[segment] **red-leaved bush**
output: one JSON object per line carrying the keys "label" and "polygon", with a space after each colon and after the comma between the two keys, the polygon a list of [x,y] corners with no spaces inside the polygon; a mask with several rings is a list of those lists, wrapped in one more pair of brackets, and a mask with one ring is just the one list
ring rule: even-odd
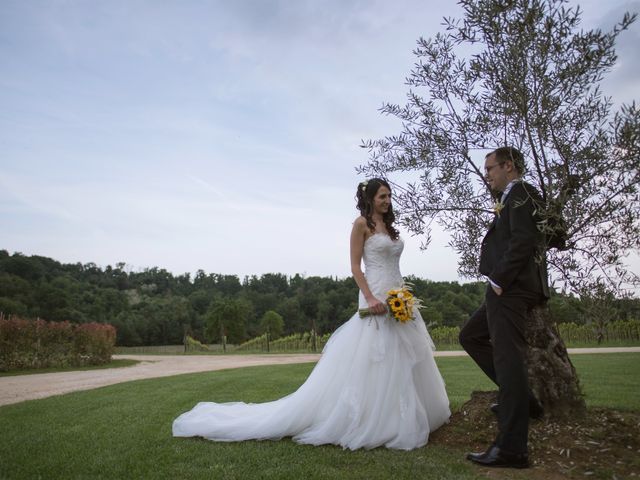
{"label": "red-leaved bush", "polygon": [[29,320],[13,316],[9,318],[0,317],[0,371],[37,368],[94,365],[104,364],[109,362],[114,351],[116,335],[115,327],[109,324],[90,323],[86,324],[72,324],[68,322],[49,322],[42,320]]}

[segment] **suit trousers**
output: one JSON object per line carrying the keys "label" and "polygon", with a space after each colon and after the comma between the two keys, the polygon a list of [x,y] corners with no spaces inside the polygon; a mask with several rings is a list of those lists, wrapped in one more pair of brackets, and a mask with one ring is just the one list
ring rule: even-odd
{"label": "suit trousers", "polygon": [[536,401],[528,386],[526,326],[528,311],[541,300],[538,294],[525,291],[509,291],[497,296],[489,284],[483,305],[467,320],[460,333],[460,344],[484,372],[499,387],[498,434],[495,445],[507,452],[516,454],[527,453],[530,399]]}

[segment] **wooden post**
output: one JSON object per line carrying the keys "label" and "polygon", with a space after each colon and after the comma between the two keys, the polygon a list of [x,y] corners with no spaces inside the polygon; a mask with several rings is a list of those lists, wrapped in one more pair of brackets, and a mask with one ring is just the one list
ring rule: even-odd
{"label": "wooden post", "polygon": [[311,331],[312,339],[312,350],[315,354],[317,352],[316,337],[316,330],[315,319],[316,318],[312,319],[312,333]]}
{"label": "wooden post", "polygon": [[266,336],[267,346],[267,353],[271,352],[270,351],[270,333],[269,326],[267,326]]}

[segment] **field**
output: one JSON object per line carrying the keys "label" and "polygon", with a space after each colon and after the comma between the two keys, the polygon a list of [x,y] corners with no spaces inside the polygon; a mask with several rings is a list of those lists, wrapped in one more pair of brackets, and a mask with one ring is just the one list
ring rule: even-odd
{"label": "field", "polygon": [[[244,479],[250,478],[371,479],[404,478],[447,479],[486,478],[486,472],[464,461],[465,446],[434,438],[427,447],[409,452],[401,452],[384,449],[350,452],[334,446],[311,447],[296,444],[288,439],[277,442],[216,443],[197,439],[176,439],[171,436],[171,421],[180,413],[190,408],[199,400],[260,402],[275,399],[294,391],[304,380],[314,364],[259,367],[185,375],[125,383],[93,390],[0,407],[0,479],[144,478],[191,479],[207,478]],[[631,415],[640,412],[640,353],[577,355],[572,358],[581,377],[588,405],[594,413],[603,407]],[[467,357],[438,358],[438,364],[444,376],[453,409],[458,411],[474,390],[489,390],[493,387]],[[547,475],[553,470],[535,469],[526,472],[499,472],[499,478],[565,478]],[[612,478],[610,473],[595,471],[591,478]]]}

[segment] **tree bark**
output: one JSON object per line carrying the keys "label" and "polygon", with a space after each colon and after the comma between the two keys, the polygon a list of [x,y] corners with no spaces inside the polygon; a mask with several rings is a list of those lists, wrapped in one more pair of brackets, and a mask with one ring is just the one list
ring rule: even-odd
{"label": "tree bark", "polygon": [[586,407],[576,371],[569,358],[567,350],[562,339],[559,334],[550,311],[548,305],[540,305],[531,310],[527,330],[527,334],[529,346],[528,353],[528,370],[530,387],[545,409],[545,413],[553,417],[565,417],[580,415],[586,413]]}

